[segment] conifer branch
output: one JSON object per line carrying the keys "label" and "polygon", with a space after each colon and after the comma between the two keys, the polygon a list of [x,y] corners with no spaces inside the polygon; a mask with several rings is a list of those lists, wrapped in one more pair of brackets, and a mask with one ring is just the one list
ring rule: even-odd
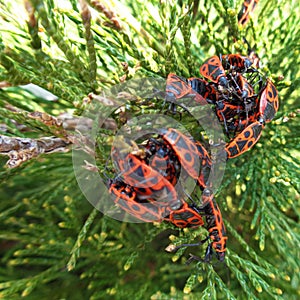
{"label": "conifer branch", "polygon": [[64,140],[60,138],[50,137],[46,137],[37,139],[21,138],[15,138],[7,136],[0,135],[0,155],[6,155],[10,157],[6,164],[10,168],[15,168],[19,166],[23,163],[42,154],[50,154],[56,152],[66,152],[70,150],[67,147],[69,143]]}
{"label": "conifer branch", "polygon": [[[4,167],[8,156],[7,168],[0,169],[1,184],[0,189],[0,298],[7,299],[31,298],[40,299],[51,293],[55,299],[74,298],[74,286],[78,287],[75,297],[87,299],[266,299],[298,299],[299,265],[299,196],[300,190],[299,171],[300,167],[299,152],[299,42],[300,38],[299,19],[300,8],[298,1],[259,1],[246,26],[238,25],[237,15],[244,1],[221,0],[145,1],[93,0],[65,1],[66,7],[58,1],[30,0],[0,1],[0,161]],[[187,266],[188,254],[203,257],[207,244],[196,247],[182,247],[174,254],[164,252],[169,238],[173,246],[198,242],[208,236],[205,228],[180,230],[165,222],[158,224],[136,224],[124,223],[105,217],[92,207],[82,194],[74,177],[69,148],[78,146],[97,159],[95,164],[85,160],[82,167],[90,174],[96,175],[105,173],[110,143],[119,127],[129,116],[138,117],[143,114],[161,113],[165,107],[155,98],[143,99],[132,92],[120,94],[125,103],[120,104],[118,98],[102,97],[99,91],[129,79],[141,77],[164,78],[171,72],[187,77],[199,77],[199,67],[205,59],[213,55],[236,53],[247,55],[252,51],[260,58],[263,73],[271,78],[279,92],[280,108],[273,121],[265,125],[261,138],[254,148],[240,157],[227,162],[224,178],[216,197],[228,232],[227,254],[224,262],[208,264],[196,261]],[[81,117],[90,106],[105,112],[117,106],[122,113],[114,113],[102,120],[95,146],[88,137],[78,135],[78,125],[86,133],[95,125],[90,117]],[[41,94],[35,95],[19,85],[33,83],[55,94],[55,100],[50,101]],[[171,116],[198,137],[199,127],[185,114]],[[146,86],[139,86],[134,89],[143,90]],[[53,289],[53,284],[64,287]],[[22,164],[31,160],[36,163]]]}

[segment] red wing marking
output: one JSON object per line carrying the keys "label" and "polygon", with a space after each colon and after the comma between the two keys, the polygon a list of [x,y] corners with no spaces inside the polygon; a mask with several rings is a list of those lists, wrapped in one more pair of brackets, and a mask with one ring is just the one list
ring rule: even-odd
{"label": "red wing marking", "polygon": [[270,122],[274,117],[279,107],[279,101],[278,94],[277,90],[274,85],[269,79],[266,86],[261,95],[260,100],[260,104],[259,109],[260,115],[264,117],[265,122]]}
{"label": "red wing marking", "polygon": [[212,56],[212,57],[206,60],[200,68],[200,71],[201,75],[210,80],[216,83],[220,83],[219,82],[222,77],[226,79],[226,75],[224,69],[220,60],[218,56]]}
{"label": "red wing marking", "polygon": [[166,86],[166,94],[169,99],[174,102],[178,99],[187,98],[194,98],[192,99],[202,105],[206,105],[207,103],[205,99],[198,93],[192,89],[192,87],[186,82],[188,81],[181,77],[171,73],[168,76]]}
{"label": "red wing marking", "polygon": [[263,126],[260,122],[256,121],[248,126],[226,145],[225,149],[228,155],[228,159],[236,157],[247,151],[254,146],[259,139],[260,138],[263,127]]}

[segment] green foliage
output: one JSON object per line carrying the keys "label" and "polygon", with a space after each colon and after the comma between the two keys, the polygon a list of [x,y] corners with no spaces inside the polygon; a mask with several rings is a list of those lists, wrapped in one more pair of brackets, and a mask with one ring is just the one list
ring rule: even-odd
{"label": "green foliage", "polygon": [[[40,120],[30,117],[30,113],[40,111],[56,117],[64,113],[80,115],[85,107],[88,93],[95,93],[128,79],[143,77],[164,78],[171,72],[188,77],[199,76],[199,67],[204,60],[213,54],[238,53],[247,54],[248,47],[243,41],[244,36],[261,59],[264,70],[276,84],[280,97],[280,108],[275,119],[267,125],[258,144],[249,152],[228,162],[222,186],[216,198],[221,208],[228,233],[228,248],[225,264],[184,263],[188,254],[183,248],[173,255],[164,252],[169,237],[174,244],[190,242],[207,234],[203,227],[196,230],[178,230],[167,224],[142,224],[122,223],[104,216],[88,203],[77,186],[70,153],[59,153],[39,156],[14,169],[5,168],[6,157],[0,157],[0,254],[0,299],[9,299],[101,299],[298,299],[300,282],[299,183],[300,158],[299,151],[299,93],[300,9],[297,1],[260,1],[249,23],[243,28],[237,24],[237,15],[243,1],[204,0],[162,1],[79,1],[31,0],[26,2],[26,11],[21,1],[0,1],[0,82],[8,82],[11,86],[0,89],[0,131],[7,136],[36,138],[48,136],[64,137],[64,130],[58,125],[49,126]],[[48,101],[42,96],[26,91],[18,85],[33,83],[55,94],[59,101]],[[129,103],[128,110],[139,115],[140,106]],[[196,247],[192,252],[203,257],[205,247]],[[196,134],[197,127],[190,126],[191,131]],[[100,152],[106,149],[99,143]]]}

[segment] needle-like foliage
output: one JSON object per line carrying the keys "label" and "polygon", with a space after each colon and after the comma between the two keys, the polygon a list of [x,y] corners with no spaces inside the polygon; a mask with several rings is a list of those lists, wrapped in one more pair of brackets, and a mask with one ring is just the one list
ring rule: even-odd
{"label": "needle-like foliage", "polygon": [[[237,16],[244,1],[238,0],[181,0],[148,1],[110,0],[101,1],[69,0],[24,0],[8,1],[0,0],[0,131],[1,135],[0,178],[0,299],[11,299],[154,299],[299,299],[300,271],[299,180],[300,160],[299,150],[300,44],[300,7],[298,1],[260,0],[246,26],[239,26]],[[187,77],[199,77],[199,68],[205,59],[215,54],[240,53],[247,56],[250,46],[259,55],[263,71],[275,84],[279,93],[280,108],[274,120],[265,127],[260,140],[253,149],[239,157],[228,161],[224,178],[216,198],[221,210],[228,234],[228,247],[225,262],[208,264],[200,262],[185,265],[189,250],[181,249],[175,254],[166,253],[164,249],[170,241],[175,244],[190,243],[206,237],[206,229],[180,230],[166,223],[156,224],[123,223],[103,215],[87,201],[78,186],[74,175],[70,147],[74,130],[73,121],[83,113],[86,105],[102,91],[129,79],[147,77],[163,79],[171,72]],[[103,143],[115,135],[107,123],[97,141],[97,171],[103,175],[109,150]],[[129,100],[126,109],[131,116],[160,112],[157,103],[147,103]],[[197,128],[184,113],[181,120],[193,134],[197,134]],[[52,93],[46,95],[43,91],[25,87],[30,82]],[[205,250],[205,246],[192,249],[193,253],[203,258]],[[111,118],[111,126],[122,123],[120,115],[116,114]]]}

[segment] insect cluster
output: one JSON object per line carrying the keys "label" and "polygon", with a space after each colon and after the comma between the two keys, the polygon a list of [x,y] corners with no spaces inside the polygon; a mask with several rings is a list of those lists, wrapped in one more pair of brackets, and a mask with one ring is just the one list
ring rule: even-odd
{"label": "insect cluster", "polygon": [[173,102],[183,97],[186,97],[187,91],[190,93],[197,92],[195,100],[201,104],[206,103],[212,104],[217,117],[224,127],[224,131],[230,140],[225,146],[226,155],[228,159],[236,157],[253,147],[258,140],[265,125],[273,119],[278,109],[278,93],[273,83],[267,78],[261,75],[257,68],[253,64],[252,58],[236,54],[228,54],[221,57],[215,56],[211,57],[201,66],[200,71],[201,75],[208,80],[196,78],[183,79],[174,74],[170,74],[167,80],[167,93],[169,101]]}
{"label": "insect cluster", "polygon": [[[207,238],[197,243],[200,245],[210,239],[204,259],[200,259],[194,256],[191,258],[209,262],[214,252],[219,261],[224,261],[227,237],[221,214],[208,181],[208,177],[212,167],[212,158],[208,151],[200,142],[193,139],[173,128],[160,128],[157,136],[148,138],[142,145],[137,145],[131,141],[125,141],[130,147],[131,151],[125,151],[120,145],[112,149],[113,157],[119,175],[109,182],[109,190],[117,206],[142,221],[165,221],[170,222],[179,228],[205,226],[209,233]],[[200,68],[200,73],[205,78],[191,78],[187,79],[170,73],[167,79],[165,99],[174,106],[189,98],[199,106],[211,105],[219,123],[223,125],[224,131],[228,137],[228,141],[225,145],[222,154],[226,160],[236,157],[248,150],[257,142],[266,123],[273,119],[278,109],[278,94],[276,88],[270,80],[261,74],[254,64],[251,58],[237,54],[228,54],[220,57],[214,56],[205,61]],[[184,180],[191,177],[202,192],[201,198],[196,201],[184,191],[179,180],[180,172],[184,172]],[[168,250],[174,251],[183,246],[190,246],[185,244]]]}
{"label": "insect cluster", "polygon": [[[194,259],[206,262],[211,261],[214,251],[219,261],[223,261],[225,257],[227,237],[221,213],[213,194],[212,183],[209,179],[209,175],[213,170],[213,161],[212,156],[201,142],[187,136],[176,129],[167,127],[158,129],[158,135],[150,137],[139,146],[130,140],[125,140],[112,149],[112,154],[118,174],[115,178],[109,180],[109,190],[116,205],[129,214],[144,222],[165,221],[169,222],[180,228],[204,226],[208,232],[208,236],[196,244],[184,244],[176,247],[171,245],[165,250],[174,251],[182,247],[200,245],[209,240],[204,259],[192,255],[190,260]],[[278,109],[278,93],[273,83],[259,71],[259,59],[253,51],[248,57],[237,54],[229,54],[218,57],[214,56],[206,60],[200,68],[200,73],[203,78],[184,78],[172,73],[168,75],[165,94],[165,101],[170,103],[170,108],[174,113],[178,105],[182,107],[190,113],[191,106],[211,106],[219,124],[221,124],[228,141],[223,143],[223,148],[218,152],[219,160],[226,160],[237,157],[253,147],[260,137],[265,124],[273,119]],[[238,25],[245,26],[257,4],[259,0],[245,0],[238,16]],[[185,191],[184,183],[188,178],[193,180],[197,187],[201,192],[201,200]]]}
{"label": "insect cluster", "polygon": [[[221,214],[213,195],[207,187],[206,182],[211,166],[211,159],[206,149],[198,142],[189,138],[174,128],[160,129],[158,138],[150,138],[143,147],[142,153],[127,152],[124,156],[117,147],[112,150],[113,156],[121,175],[110,182],[110,191],[114,196],[115,203],[125,211],[139,219],[146,222],[153,221],[168,221],[180,228],[203,226],[205,224],[202,216],[206,217],[207,228],[213,241],[211,245],[207,249],[206,260],[210,260],[212,253],[212,246],[215,250],[219,260],[223,260],[226,246],[226,236]],[[185,176],[193,179],[203,192],[202,201],[203,205],[198,205],[178,187],[179,183],[178,178],[181,171],[186,172]],[[201,166],[196,167],[200,158]],[[189,204],[187,199],[191,200]]]}

